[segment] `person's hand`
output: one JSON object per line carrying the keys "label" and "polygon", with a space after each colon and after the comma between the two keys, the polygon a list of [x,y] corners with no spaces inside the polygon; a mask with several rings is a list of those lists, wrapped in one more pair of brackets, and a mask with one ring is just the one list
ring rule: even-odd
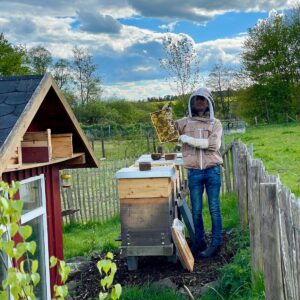
{"label": "person's hand", "polygon": [[183,143],[188,143],[190,137],[186,135],[182,135],[179,137],[179,141]]}

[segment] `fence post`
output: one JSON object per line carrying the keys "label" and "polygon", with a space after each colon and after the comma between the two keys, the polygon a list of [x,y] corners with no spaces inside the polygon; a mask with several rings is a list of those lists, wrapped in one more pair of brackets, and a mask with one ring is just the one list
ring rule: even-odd
{"label": "fence post", "polygon": [[261,229],[262,217],[261,208],[260,193],[259,193],[262,168],[261,161],[255,160],[251,160],[249,156],[248,163],[248,208],[249,222],[250,240],[252,271],[253,276],[251,277],[254,279],[256,273],[263,272],[263,254],[261,233]]}
{"label": "fence post", "polygon": [[298,292],[297,296],[299,297],[300,289],[300,199],[295,199],[294,194],[291,198],[292,202],[291,200],[292,221],[293,231],[295,246],[294,252],[295,260],[296,264],[292,267],[294,267],[294,273],[296,274],[295,278],[294,283],[298,290]]}
{"label": "fence post", "polygon": [[232,171],[233,183],[233,191],[237,193],[237,170],[237,154],[236,156],[237,150],[237,144],[232,141],[231,154]]}
{"label": "fence post", "polygon": [[102,157],[105,158],[106,157],[105,154],[105,152],[104,139],[102,136],[101,141],[101,145],[102,153]]}
{"label": "fence post", "polygon": [[248,205],[247,184],[247,153],[242,144],[239,143],[239,153],[237,153],[238,161],[237,179],[238,187],[238,202],[240,218],[240,222],[243,228],[247,228],[248,224]]}
{"label": "fence post", "polygon": [[292,199],[290,192],[286,187],[281,184],[278,187],[279,224],[279,228],[281,244],[282,266],[284,289],[285,298],[294,300],[298,299],[299,294],[297,284],[297,276],[295,270],[295,266],[297,266],[297,262],[294,258],[295,248],[295,243],[293,233],[293,226],[291,205]]}
{"label": "fence post", "polygon": [[262,233],[264,270],[264,278],[266,294],[266,300],[279,300],[284,299],[283,288],[283,284],[281,262],[280,237],[279,236],[279,220],[278,205],[277,184],[272,182],[260,183],[260,195],[262,206]]}

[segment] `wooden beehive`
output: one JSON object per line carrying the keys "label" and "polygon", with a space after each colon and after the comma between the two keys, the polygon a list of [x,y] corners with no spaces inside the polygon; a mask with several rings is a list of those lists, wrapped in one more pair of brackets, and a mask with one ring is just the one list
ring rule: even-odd
{"label": "wooden beehive", "polygon": [[34,163],[49,162],[52,158],[51,135],[50,128],[46,131],[40,132],[26,132],[21,143],[22,155],[22,159],[23,163]]}
{"label": "wooden beehive", "polygon": [[73,153],[72,137],[72,133],[66,133],[62,134],[53,134],[51,135],[52,153],[52,158],[57,158],[72,157]]}
{"label": "wooden beehive", "polygon": [[[150,177],[149,178],[122,178],[118,179],[118,187],[121,212],[121,228],[122,246],[132,247],[133,246],[162,246],[172,244],[171,237],[171,227],[175,212],[173,195],[174,187],[172,177]],[[139,176],[138,168],[130,167],[128,170],[136,171],[137,177]],[[154,168],[150,171],[144,171],[139,173],[148,172],[150,176]],[[173,170],[171,171],[175,174],[174,167],[165,167]]]}

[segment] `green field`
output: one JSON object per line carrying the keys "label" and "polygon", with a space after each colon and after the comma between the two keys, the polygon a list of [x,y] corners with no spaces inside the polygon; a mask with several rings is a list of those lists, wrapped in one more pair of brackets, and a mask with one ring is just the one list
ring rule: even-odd
{"label": "green field", "polygon": [[279,174],[282,183],[292,190],[295,195],[300,196],[300,172],[299,168],[300,162],[300,124],[285,124],[281,125],[277,125],[247,128],[247,133],[235,135],[235,138],[240,138],[246,145],[253,144],[254,148],[254,158],[258,158],[262,160],[267,171],[272,175]]}

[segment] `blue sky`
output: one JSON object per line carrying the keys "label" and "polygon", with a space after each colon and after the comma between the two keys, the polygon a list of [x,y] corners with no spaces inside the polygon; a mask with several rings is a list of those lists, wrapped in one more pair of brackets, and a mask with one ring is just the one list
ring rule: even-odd
{"label": "blue sky", "polygon": [[200,61],[200,69],[205,85],[205,78],[214,65],[220,61],[226,66],[233,68],[239,68],[241,49],[249,28],[255,25],[259,19],[266,18],[271,10],[282,10],[289,6],[288,0],[254,0],[250,1],[230,0],[226,2],[219,0],[210,1],[206,0],[100,0],[49,0],[45,2],[38,0],[0,0],[0,30],[13,44],[23,44],[28,48],[38,45],[42,45],[50,51],[55,58],[61,58],[72,59],[72,49],[75,45],[87,49],[93,56],[98,66],[98,73],[101,77],[104,91],[103,96],[107,98],[114,97],[132,100],[177,93],[166,81],[166,74],[159,65],[159,59],[164,57],[162,42],[167,35],[171,35],[176,38],[181,34],[186,34],[192,39]]}

